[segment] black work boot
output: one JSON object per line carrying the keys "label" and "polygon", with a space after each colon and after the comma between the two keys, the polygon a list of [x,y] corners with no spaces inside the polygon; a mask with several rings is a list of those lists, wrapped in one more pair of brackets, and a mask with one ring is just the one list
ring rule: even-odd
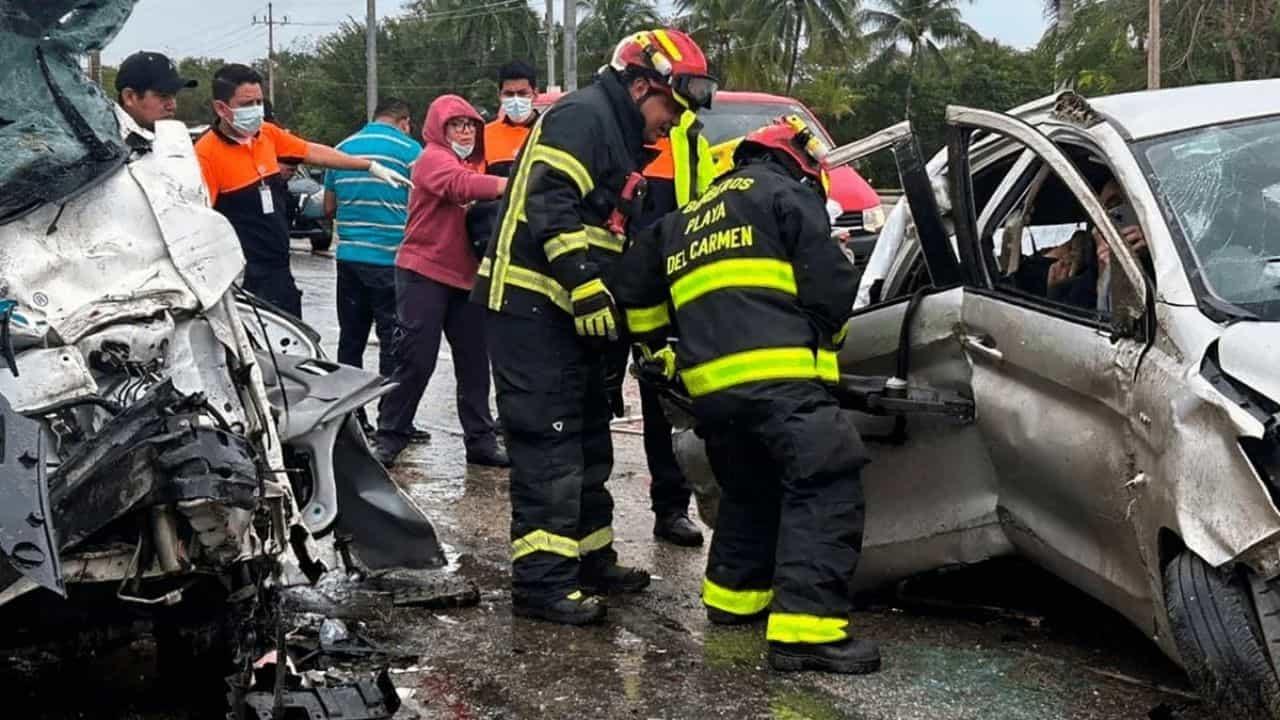
{"label": "black work boot", "polygon": [[767,619],[769,612],[768,608],[749,615],[741,615],[706,606],[707,620],[714,624],[727,626],[746,625],[757,623]]}
{"label": "black work boot", "polygon": [[466,460],[468,464],[491,467],[506,468],[510,466],[509,455],[495,442],[473,448],[469,448],[466,452]]}
{"label": "black work boot", "polygon": [[881,659],[878,646],[874,641],[848,638],[837,642],[815,644],[770,642],[768,660],[773,669],[779,671],[794,671],[813,670],[832,673],[853,674],[866,674],[878,672],[881,666]]}
{"label": "black work boot", "polygon": [[655,520],[653,534],[657,538],[678,546],[689,547],[697,547],[703,544],[703,535],[696,525],[683,513],[673,513],[659,516]]}
{"label": "black work boot", "polygon": [[514,615],[534,619],[572,626],[583,626],[602,622],[607,614],[607,607],[602,598],[592,595],[585,595],[580,591],[576,591],[564,598],[547,603],[526,603],[514,598],[512,609]]}
{"label": "black work boot", "polygon": [[580,583],[584,592],[595,595],[625,594],[638,593],[650,584],[650,575],[646,570],[624,566],[613,563],[600,570],[589,570],[585,563],[580,572]]}

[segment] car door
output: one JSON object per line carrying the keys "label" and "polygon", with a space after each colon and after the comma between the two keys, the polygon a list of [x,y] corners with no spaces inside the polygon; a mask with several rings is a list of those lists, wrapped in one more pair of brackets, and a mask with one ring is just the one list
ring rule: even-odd
{"label": "car door", "polygon": [[[930,413],[909,412],[896,418],[856,413],[856,422],[873,458],[864,473],[868,509],[863,554],[854,586],[864,588],[952,564],[976,562],[1013,551],[999,527],[995,473],[974,422]],[[920,257],[895,298],[859,310],[849,322],[849,336],[839,356],[842,374],[902,377],[913,387],[971,396],[969,363],[955,333],[961,322],[966,289],[960,285],[960,267],[935,203],[934,189],[908,124],[903,123],[832,151],[828,162],[838,165],[891,146],[899,167],[904,190],[919,221]]]}
{"label": "car door", "polygon": [[[1007,115],[958,107],[948,108],[951,199],[964,271],[970,282],[963,301],[960,340],[971,363],[971,385],[981,434],[998,478],[999,513],[1004,531],[1019,551],[1138,622],[1148,607],[1150,591],[1134,533],[1126,519],[1131,461],[1125,451],[1133,378],[1145,345],[1146,282],[1138,263],[1120,239],[1090,183],[1063,150],[1038,129]],[[998,212],[975,207],[967,167],[967,145],[975,132],[995,133],[1023,146],[1027,177],[1071,196],[1055,198],[1058,203],[1073,203],[1101,233],[1111,253],[1110,286],[1095,284],[1096,293],[1110,300],[1109,308],[1068,306],[1017,288],[993,261],[991,225],[999,223]],[[1009,198],[996,196],[990,202],[1008,204]],[[1027,191],[1010,182],[1009,192]],[[980,209],[987,224],[978,226]]]}

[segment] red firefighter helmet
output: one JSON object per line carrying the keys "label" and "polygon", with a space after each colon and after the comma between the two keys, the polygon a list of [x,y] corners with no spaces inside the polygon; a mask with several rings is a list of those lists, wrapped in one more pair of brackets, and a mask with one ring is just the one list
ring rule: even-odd
{"label": "red firefighter helmet", "polygon": [[787,115],[775,119],[771,124],[758,129],[746,135],[735,152],[735,162],[741,161],[750,152],[763,148],[780,152],[792,159],[801,172],[826,189],[829,183],[824,165],[825,160],[830,151],[829,144],[798,115]]}
{"label": "red firefighter helmet", "polygon": [[709,109],[719,84],[709,73],[708,63],[702,50],[687,34],[675,29],[657,29],[637,32],[622,39],[615,48],[610,64],[613,69],[619,72],[637,68],[658,79],[680,104],[691,110]]}

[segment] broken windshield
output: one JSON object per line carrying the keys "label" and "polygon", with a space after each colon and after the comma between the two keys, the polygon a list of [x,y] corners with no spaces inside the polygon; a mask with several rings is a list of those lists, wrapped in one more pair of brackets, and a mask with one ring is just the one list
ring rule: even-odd
{"label": "broken windshield", "polygon": [[1266,118],[1229,125],[1206,127],[1150,141],[1140,148],[1153,171],[1156,193],[1174,221],[1171,230],[1184,244],[1195,264],[1187,271],[1202,281],[1193,285],[1267,320],[1280,320],[1280,118]]}
{"label": "broken windshield", "polygon": [[103,47],[116,33],[132,11],[133,0],[0,0],[0,83],[6,90],[0,97],[0,224],[47,202],[60,202],[120,166],[127,155],[109,99],[86,77],[78,64],[83,53]]}

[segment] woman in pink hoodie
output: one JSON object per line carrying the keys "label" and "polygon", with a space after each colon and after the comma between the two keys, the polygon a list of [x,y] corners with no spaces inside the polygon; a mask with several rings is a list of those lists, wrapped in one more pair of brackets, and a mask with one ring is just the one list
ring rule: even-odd
{"label": "woman in pink hoodie", "polygon": [[397,329],[395,334],[396,388],[381,401],[377,439],[379,459],[389,467],[411,439],[414,415],[435,368],[442,331],[451,346],[457,385],[457,405],[469,463],[506,467],[508,458],[498,445],[489,404],[490,368],[484,332],[484,308],[467,300],[479,265],[466,236],[466,209],[473,202],[501,198],[507,179],[483,174],[482,117],[465,99],[455,95],[444,95],[432,102],[422,129],[426,147],[414,165],[405,236],[396,258]]}

